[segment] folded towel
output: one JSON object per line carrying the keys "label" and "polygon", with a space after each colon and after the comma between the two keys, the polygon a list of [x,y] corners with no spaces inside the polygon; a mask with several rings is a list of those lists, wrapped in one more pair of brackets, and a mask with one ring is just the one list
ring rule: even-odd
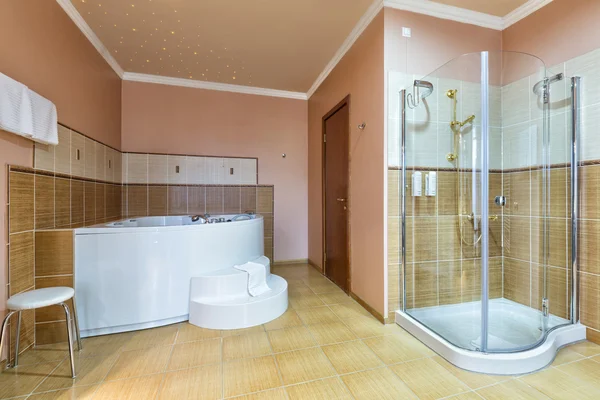
{"label": "folded towel", "polygon": [[53,103],[29,89],[24,85],[0,73],[0,129],[18,134],[35,141],[47,144],[58,144],[57,119],[56,107]]}
{"label": "folded towel", "polygon": [[237,265],[233,268],[247,272],[249,276],[248,285],[248,291],[251,296],[255,297],[267,292],[271,290],[266,282],[266,268],[264,265],[254,262],[248,262],[242,265]]}

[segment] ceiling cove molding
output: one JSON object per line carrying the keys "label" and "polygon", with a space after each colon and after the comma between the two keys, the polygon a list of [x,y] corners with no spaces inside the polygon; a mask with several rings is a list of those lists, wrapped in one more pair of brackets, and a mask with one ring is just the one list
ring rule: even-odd
{"label": "ceiling cove molding", "polygon": [[125,81],[159,84],[192,88],[239,93],[246,94],[285,98],[303,100],[307,100],[306,93],[263,88],[212,82],[163,76],[129,72],[125,72],[122,78]]}
{"label": "ceiling cove molding", "polygon": [[77,10],[73,5],[70,0],[56,0],[66,13],[106,61],[110,65],[120,78],[124,76],[124,71],[108,50],[89,26]]}
{"label": "ceiling cove molding", "polygon": [[431,16],[479,26],[496,30],[502,30],[504,25],[503,18],[479,12],[439,3],[428,0],[384,0],[384,6],[387,7]]}
{"label": "ceiling cove molding", "polygon": [[331,72],[337,65],[343,57],[383,7],[383,0],[376,0],[367,10],[360,19],[344,42],[324,69],[307,92],[306,97],[310,98]]}
{"label": "ceiling cove molding", "polygon": [[528,16],[541,8],[552,2],[554,0],[530,0],[524,4],[506,15],[503,19],[503,29],[505,29]]}

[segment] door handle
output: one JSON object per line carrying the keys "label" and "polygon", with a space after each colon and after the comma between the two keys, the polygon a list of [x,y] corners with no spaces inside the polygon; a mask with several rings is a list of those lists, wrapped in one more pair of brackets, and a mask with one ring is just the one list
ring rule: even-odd
{"label": "door handle", "polygon": [[337,201],[340,202],[346,202],[346,199],[344,198],[337,198]]}

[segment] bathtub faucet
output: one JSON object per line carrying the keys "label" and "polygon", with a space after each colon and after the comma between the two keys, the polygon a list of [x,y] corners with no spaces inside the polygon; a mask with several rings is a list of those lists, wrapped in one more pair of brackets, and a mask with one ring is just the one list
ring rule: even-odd
{"label": "bathtub faucet", "polygon": [[200,220],[201,218],[204,222],[205,223],[210,223],[209,220],[210,216],[209,214],[206,214],[202,215],[195,215],[191,217],[191,221],[194,222],[196,222]]}

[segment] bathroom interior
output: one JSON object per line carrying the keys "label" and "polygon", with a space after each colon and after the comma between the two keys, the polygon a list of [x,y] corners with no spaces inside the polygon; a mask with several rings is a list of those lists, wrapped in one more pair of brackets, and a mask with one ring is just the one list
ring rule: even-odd
{"label": "bathroom interior", "polygon": [[335,0],[324,2],[180,0],[4,0],[0,6],[0,196],[2,206],[0,240],[0,399],[600,399],[600,211],[600,94],[599,2],[592,0]]}

